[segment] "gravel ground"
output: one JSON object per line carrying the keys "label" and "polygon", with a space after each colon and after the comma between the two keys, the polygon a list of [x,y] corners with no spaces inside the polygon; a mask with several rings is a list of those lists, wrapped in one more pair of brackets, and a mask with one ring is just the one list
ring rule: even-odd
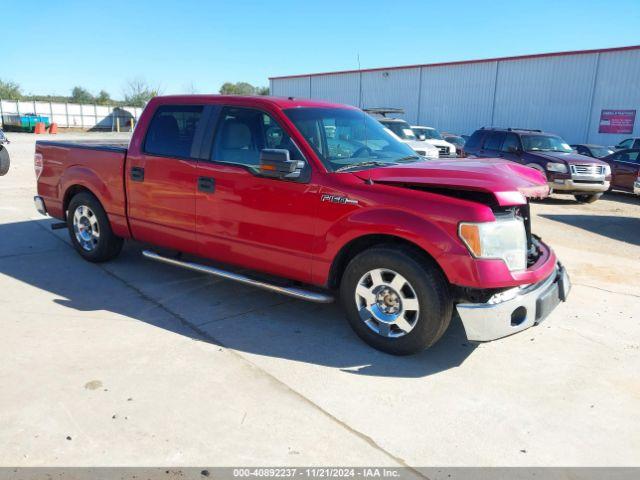
{"label": "gravel ground", "polygon": [[[505,339],[481,344],[468,343],[457,321],[434,348],[415,356],[397,359],[372,350],[355,337],[337,306],[313,305],[143,260],[138,245],[130,242],[117,260],[100,266],[84,262],[72,251],[65,231],[50,231],[50,221],[34,212],[33,135],[9,133],[12,167],[8,175],[0,178],[0,352],[0,466],[159,465],[378,465],[401,466],[640,466],[640,227],[640,199],[627,194],[608,194],[592,205],[578,205],[572,197],[558,195],[533,205],[533,229],[554,248],[573,279],[572,295],[542,325]],[[73,134],[57,138],[114,138],[115,134]]]}

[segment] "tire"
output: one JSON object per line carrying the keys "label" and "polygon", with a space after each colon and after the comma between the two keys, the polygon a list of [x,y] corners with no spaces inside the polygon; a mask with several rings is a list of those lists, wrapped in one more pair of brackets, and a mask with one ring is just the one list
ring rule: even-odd
{"label": "tire", "polygon": [[10,158],[8,152],[4,147],[0,146],[0,176],[3,176],[7,174],[9,170],[10,166]]}
{"label": "tire", "polygon": [[82,192],[75,195],[69,203],[67,217],[67,225],[71,241],[74,247],[85,260],[96,263],[111,260],[119,254],[123,245],[123,239],[113,234],[108,218],[102,206],[96,197],[87,192]]}
{"label": "tire", "polygon": [[602,193],[599,193],[595,194],[578,194],[574,195],[575,198],[578,203],[582,203],[585,204],[589,203],[593,203],[599,199],[602,195]]}
{"label": "tire", "polygon": [[[372,347],[392,355],[407,355],[419,352],[435,344],[446,331],[452,316],[453,302],[448,282],[435,264],[410,251],[405,251],[393,246],[380,246],[366,250],[353,258],[347,266],[341,280],[340,295],[349,323],[358,336]],[[386,318],[385,322],[379,321],[380,316]],[[374,277],[382,282],[374,283]],[[385,312],[380,309],[384,308],[389,309]]]}

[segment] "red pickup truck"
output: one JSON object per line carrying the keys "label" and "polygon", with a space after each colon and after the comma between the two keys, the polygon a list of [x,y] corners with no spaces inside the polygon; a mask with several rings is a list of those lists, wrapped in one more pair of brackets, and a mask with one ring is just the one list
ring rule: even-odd
{"label": "red pickup truck", "polygon": [[[142,254],[151,259],[250,284],[306,300],[328,303],[339,295],[353,330],[371,346],[393,354],[411,354],[434,344],[446,330],[453,315],[458,314],[470,340],[486,341],[509,335],[541,322],[569,294],[569,278],[553,251],[531,232],[528,198],[548,195],[546,179],[534,169],[497,159],[427,160],[387,133],[382,125],[355,107],[291,98],[201,95],[155,97],[145,109],[128,145],[42,141],[36,142],[35,165],[38,195],[34,198],[38,211],[66,222],[73,245],[84,259],[98,263],[117,256],[125,239],[133,239],[181,253],[173,256],[146,249]],[[241,273],[233,267],[254,271],[261,276]]]}

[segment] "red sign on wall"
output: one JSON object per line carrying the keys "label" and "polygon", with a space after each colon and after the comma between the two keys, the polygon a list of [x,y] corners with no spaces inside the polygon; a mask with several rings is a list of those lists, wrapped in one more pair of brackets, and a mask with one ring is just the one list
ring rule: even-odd
{"label": "red sign on wall", "polygon": [[599,133],[624,134],[632,134],[636,115],[636,110],[602,110],[599,125]]}

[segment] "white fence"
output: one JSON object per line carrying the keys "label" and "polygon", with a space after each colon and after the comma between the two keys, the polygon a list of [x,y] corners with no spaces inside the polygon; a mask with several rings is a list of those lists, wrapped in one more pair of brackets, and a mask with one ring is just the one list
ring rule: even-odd
{"label": "white fence", "polygon": [[132,119],[137,122],[143,108],[126,106],[120,107],[86,104],[62,103],[49,102],[29,101],[0,100],[0,125],[5,123],[1,120],[7,115],[21,115],[32,114],[49,117],[50,123],[55,123],[60,127],[83,128],[93,130],[116,130],[117,118],[121,127],[125,128],[129,126]]}

